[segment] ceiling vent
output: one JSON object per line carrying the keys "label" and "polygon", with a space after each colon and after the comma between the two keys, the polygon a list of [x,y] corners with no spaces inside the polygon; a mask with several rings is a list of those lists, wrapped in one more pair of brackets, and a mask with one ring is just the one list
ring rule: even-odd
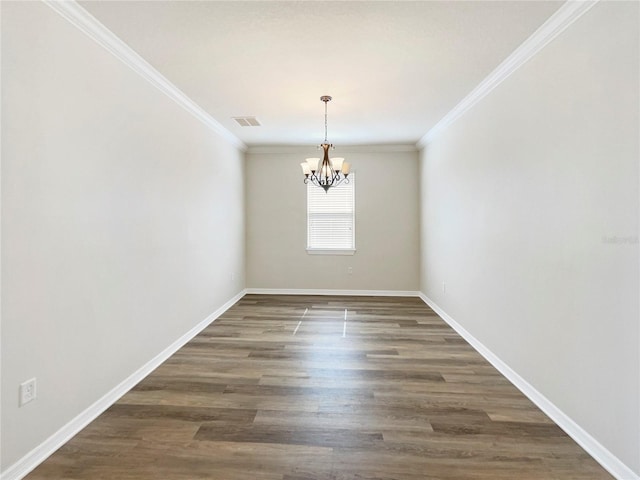
{"label": "ceiling vent", "polygon": [[243,117],[233,117],[233,118],[240,126],[245,127],[250,127],[261,126],[260,122],[258,121],[256,117],[250,116],[245,116]]}

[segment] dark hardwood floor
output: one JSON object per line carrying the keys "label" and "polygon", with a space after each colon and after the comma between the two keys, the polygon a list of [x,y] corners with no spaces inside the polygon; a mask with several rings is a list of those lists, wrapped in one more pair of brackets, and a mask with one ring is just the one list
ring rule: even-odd
{"label": "dark hardwood floor", "polygon": [[247,295],[36,469],[26,479],[98,480],[103,479],[348,480],[511,479],[608,479],[613,478],[436,315],[418,298],[285,296]]}

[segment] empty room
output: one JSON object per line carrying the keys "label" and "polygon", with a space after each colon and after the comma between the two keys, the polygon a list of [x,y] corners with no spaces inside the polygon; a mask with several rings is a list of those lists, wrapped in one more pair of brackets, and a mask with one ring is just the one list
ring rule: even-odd
{"label": "empty room", "polygon": [[0,480],[640,480],[640,1],[162,1],[1,1],[1,159]]}

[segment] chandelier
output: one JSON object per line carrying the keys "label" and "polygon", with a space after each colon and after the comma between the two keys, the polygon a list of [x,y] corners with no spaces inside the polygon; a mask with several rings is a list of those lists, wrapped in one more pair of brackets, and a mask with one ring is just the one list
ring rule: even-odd
{"label": "chandelier", "polygon": [[333,97],[325,95],[320,97],[321,101],[325,103],[325,135],[324,142],[317,148],[322,148],[324,152],[322,161],[318,158],[307,158],[305,162],[301,163],[302,170],[305,176],[304,181],[305,184],[311,183],[313,185],[321,187],[327,192],[332,187],[337,186],[343,182],[349,183],[348,177],[350,170],[350,164],[339,157],[329,159],[328,151],[335,147],[327,142],[327,104]]}

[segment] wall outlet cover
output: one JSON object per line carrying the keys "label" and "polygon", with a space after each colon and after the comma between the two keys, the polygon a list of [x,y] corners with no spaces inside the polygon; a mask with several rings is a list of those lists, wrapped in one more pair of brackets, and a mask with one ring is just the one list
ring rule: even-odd
{"label": "wall outlet cover", "polygon": [[19,389],[20,393],[19,406],[22,406],[36,399],[36,377],[26,381],[21,384]]}

